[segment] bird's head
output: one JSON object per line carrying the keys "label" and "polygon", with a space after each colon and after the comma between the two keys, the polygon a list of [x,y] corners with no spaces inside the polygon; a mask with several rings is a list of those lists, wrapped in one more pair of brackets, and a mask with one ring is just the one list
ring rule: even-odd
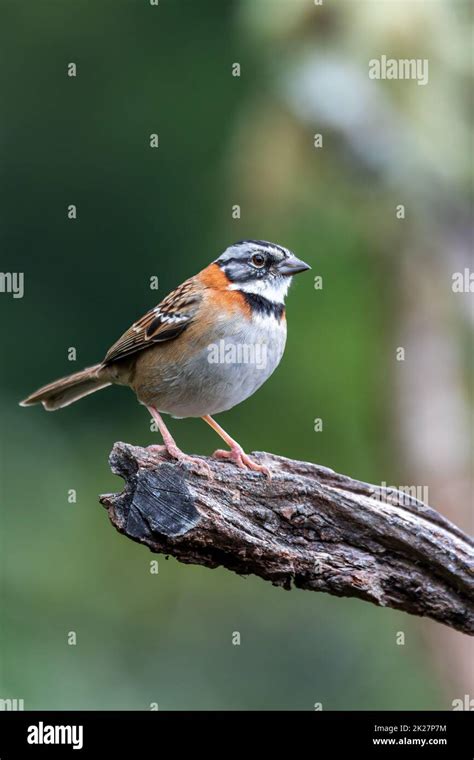
{"label": "bird's head", "polygon": [[271,242],[260,240],[244,240],[236,243],[227,248],[215,261],[229,280],[229,288],[263,297],[275,303],[283,303],[292,279],[293,275],[308,270],[310,266],[298,258],[288,249]]}

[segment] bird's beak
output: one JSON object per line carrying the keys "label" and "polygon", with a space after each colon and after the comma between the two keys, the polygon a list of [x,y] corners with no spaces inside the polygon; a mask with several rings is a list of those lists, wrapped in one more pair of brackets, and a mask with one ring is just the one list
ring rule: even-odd
{"label": "bird's beak", "polygon": [[280,274],[287,276],[292,276],[298,273],[311,269],[309,265],[292,254],[282,262],[278,268]]}

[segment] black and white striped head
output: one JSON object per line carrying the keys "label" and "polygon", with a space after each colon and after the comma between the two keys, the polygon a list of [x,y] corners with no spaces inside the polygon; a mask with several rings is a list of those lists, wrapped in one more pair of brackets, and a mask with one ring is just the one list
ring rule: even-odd
{"label": "black and white striped head", "polygon": [[274,303],[283,303],[293,275],[310,269],[309,265],[299,259],[289,250],[279,245],[264,240],[244,240],[236,243],[225,250],[218,258],[216,262],[230,281],[229,288],[262,297]]}

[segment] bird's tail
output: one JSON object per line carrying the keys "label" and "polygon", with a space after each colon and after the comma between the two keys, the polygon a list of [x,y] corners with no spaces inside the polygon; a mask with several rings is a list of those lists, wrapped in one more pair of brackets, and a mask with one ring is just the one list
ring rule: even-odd
{"label": "bird's tail", "polygon": [[42,403],[44,408],[50,411],[65,407],[86,396],[111,384],[103,370],[104,370],[103,364],[98,364],[55,381],[42,387],[20,402],[20,406],[28,406]]}

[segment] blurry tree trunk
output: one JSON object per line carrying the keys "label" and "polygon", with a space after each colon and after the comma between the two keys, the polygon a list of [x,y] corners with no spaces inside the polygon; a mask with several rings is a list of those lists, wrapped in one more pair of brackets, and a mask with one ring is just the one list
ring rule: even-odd
{"label": "blurry tree trunk", "polygon": [[[468,265],[468,259],[453,236],[442,242],[443,254],[429,246],[425,255],[409,250],[402,258],[399,293],[410,295],[398,310],[400,317],[399,345],[405,348],[405,361],[399,363],[398,371],[394,373],[397,399],[396,412],[403,472],[409,474],[412,484],[429,486],[429,503],[440,508],[444,515],[468,532],[472,532],[472,513],[473,491],[469,452],[472,452],[472,431],[469,420],[470,413],[468,393],[469,381],[464,374],[460,322],[466,316],[462,310],[470,294],[454,294],[451,288],[452,274]],[[424,639],[428,641],[436,667],[442,675],[444,683],[450,684],[449,701],[472,691],[474,654],[472,641],[447,628],[428,626],[421,622]]]}

